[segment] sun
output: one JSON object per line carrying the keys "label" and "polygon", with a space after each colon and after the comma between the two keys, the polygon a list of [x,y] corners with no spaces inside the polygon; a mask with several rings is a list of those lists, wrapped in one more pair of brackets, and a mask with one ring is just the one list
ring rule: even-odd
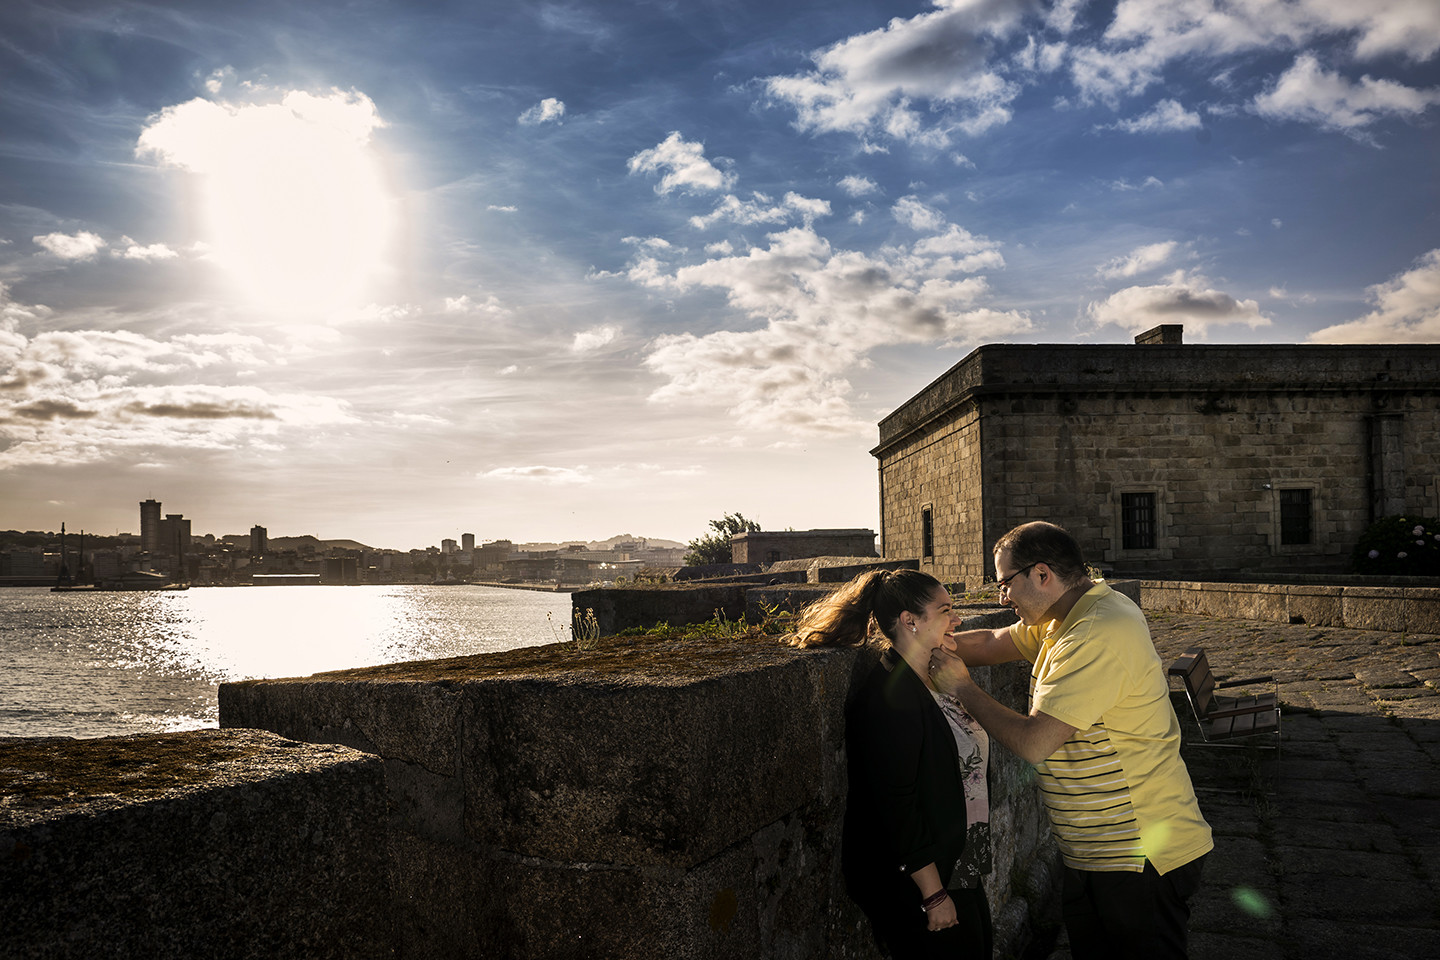
{"label": "sun", "polygon": [[143,132],[136,152],[158,156],[163,162],[199,176],[200,217],[211,258],[225,270],[239,296],[275,311],[313,314],[341,310],[363,303],[387,271],[395,227],[395,203],[370,134],[384,125],[372,101],[361,93],[333,91],[324,97],[292,90],[278,102],[259,104],[218,103],[199,98],[163,111]]}

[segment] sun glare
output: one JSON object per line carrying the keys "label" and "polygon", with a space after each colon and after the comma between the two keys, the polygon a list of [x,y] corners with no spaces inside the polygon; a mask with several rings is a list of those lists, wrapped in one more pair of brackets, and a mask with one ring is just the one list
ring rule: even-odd
{"label": "sun glare", "polygon": [[165,110],[142,134],[137,151],[194,173],[200,178],[203,222],[211,256],[229,275],[244,298],[280,312],[337,312],[364,302],[376,281],[383,278],[394,231],[394,205],[370,137],[373,130],[384,125],[372,101],[362,94],[335,92],[323,97],[292,90],[278,103],[237,105],[198,99]]}

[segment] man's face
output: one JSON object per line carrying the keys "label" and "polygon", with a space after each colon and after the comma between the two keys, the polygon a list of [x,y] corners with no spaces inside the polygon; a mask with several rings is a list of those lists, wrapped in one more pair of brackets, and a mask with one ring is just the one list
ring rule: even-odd
{"label": "man's face", "polygon": [[1034,573],[1033,566],[1019,568],[1013,561],[1008,549],[995,555],[996,578],[1000,585],[1000,599],[1003,605],[1011,607],[1026,625],[1033,625],[1042,621],[1042,615],[1049,606],[1031,579]]}

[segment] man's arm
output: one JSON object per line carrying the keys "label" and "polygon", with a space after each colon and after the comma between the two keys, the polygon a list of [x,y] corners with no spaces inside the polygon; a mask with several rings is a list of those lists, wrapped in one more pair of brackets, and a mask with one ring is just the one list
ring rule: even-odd
{"label": "man's arm", "polygon": [[974,683],[964,660],[942,649],[932,652],[930,678],[935,688],[958,699],[969,713],[984,727],[987,733],[1023,759],[1033,764],[1041,763],[1074,735],[1075,728],[1039,711],[1023,715],[1001,704]]}
{"label": "man's arm", "polygon": [[1022,655],[1012,639],[1009,626],[993,630],[987,629],[973,630],[954,634],[952,638],[958,654],[966,664],[974,666],[988,666],[1023,659]]}

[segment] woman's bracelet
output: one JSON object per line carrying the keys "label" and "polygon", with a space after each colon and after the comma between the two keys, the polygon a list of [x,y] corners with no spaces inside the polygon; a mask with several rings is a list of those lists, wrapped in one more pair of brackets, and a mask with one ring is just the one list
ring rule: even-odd
{"label": "woman's bracelet", "polygon": [[922,901],[921,907],[923,912],[928,914],[929,910],[941,904],[948,896],[948,891],[943,888]]}

